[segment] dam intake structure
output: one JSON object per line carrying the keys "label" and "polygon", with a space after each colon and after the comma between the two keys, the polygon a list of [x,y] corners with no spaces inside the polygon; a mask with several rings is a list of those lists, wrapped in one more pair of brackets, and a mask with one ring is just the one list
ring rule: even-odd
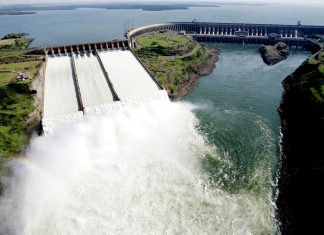
{"label": "dam intake structure", "polygon": [[277,42],[285,42],[289,47],[311,49],[314,47],[318,47],[317,43],[310,37],[313,35],[324,35],[324,26],[302,25],[299,22],[295,25],[265,24],[237,23],[204,22],[170,22],[168,23],[163,23],[144,26],[126,31],[124,35],[130,42],[131,47],[136,47],[136,37],[146,33],[166,31],[172,31],[181,33],[181,34],[190,36],[194,39],[199,42],[228,43],[263,44],[274,44]]}
{"label": "dam intake structure", "polygon": [[47,60],[45,79],[44,106],[43,119],[42,121],[44,133],[46,134],[51,133],[55,125],[81,119],[85,113],[99,112],[122,104],[144,96],[152,96],[165,93],[158,92],[162,89],[145,67],[141,63],[133,52],[129,49],[127,41],[115,41],[107,43],[68,46],[52,48],[46,50]]}

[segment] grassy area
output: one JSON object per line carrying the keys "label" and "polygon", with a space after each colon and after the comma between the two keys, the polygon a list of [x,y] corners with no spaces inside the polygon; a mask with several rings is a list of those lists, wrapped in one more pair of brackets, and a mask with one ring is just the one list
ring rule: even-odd
{"label": "grassy area", "polygon": [[27,48],[30,44],[32,41],[32,39],[28,38],[20,38],[16,39],[10,39],[0,40],[0,49],[20,49]]}
{"label": "grassy area", "polygon": [[299,89],[301,94],[305,95],[305,98],[311,99],[313,103],[317,104],[322,105],[324,104],[324,51],[321,52],[307,60],[302,66],[297,69],[295,73],[298,78],[297,85]]}
{"label": "grassy area", "polygon": [[[29,90],[29,86],[38,73],[43,61],[41,61],[42,55],[31,54],[31,50],[0,50],[0,58],[10,58],[5,60],[6,64],[0,64],[0,156],[12,156],[17,154],[26,144],[28,140],[26,129],[26,121],[29,114],[34,110],[33,103],[33,92]],[[26,55],[27,53],[39,60],[18,63],[12,62],[12,55],[19,57]],[[22,71],[28,71],[29,77],[28,79],[22,80],[16,79],[16,75]]]}
{"label": "grassy area", "polygon": [[[32,40],[33,39],[27,38],[25,33],[11,34],[13,33],[5,35],[0,42],[0,176],[4,174],[5,170],[5,162],[7,161],[7,157],[18,155],[28,142],[27,129],[26,123],[28,115],[34,110],[33,99],[34,92],[29,90],[30,84],[37,75],[40,68],[44,60],[44,56],[40,49],[27,49]],[[27,71],[29,75],[29,78],[22,80],[16,79],[17,74],[23,71]],[[2,192],[1,180],[0,183],[0,196]]]}
{"label": "grassy area", "polygon": [[0,46],[8,46],[6,45],[10,46],[14,44],[15,43],[15,39],[3,39],[1,40],[0,41]]}
{"label": "grassy area", "polygon": [[160,52],[164,52],[164,55],[177,55],[182,53],[186,53],[191,50],[197,46],[196,42],[186,37],[180,35],[168,33],[153,33],[155,34],[151,34],[140,37],[137,40],[137,45],[139,49],[143,47],[145,48],[149,48],[154,51]]}
{"label": "grassy area", "polygon": [[24,49],[28,47],[32,41],[33,39],[24,36],[28,35],[24,33],[12,33],[5,35],[0,41],[0,49]]}
{"label": "grassy area", "polygon": [[34,109],[33,104],[33,93],[29,89],[29,84],[27,83],[16,82],[5,86],[0,87],[0,150],[0,154],[7,156],[15,155],[27,144],[26,125],[25,123],[28,116]]}
{"label": "grassy area", "polygon": [[[24,70],[29,71],[30,75],[31,73],[31,78],[33,78],[36,76],[41,65],[41,61],[30,61],[28,62],[17,63],[5,64],[0,64],[0,71],[12,71],[13,73],[17,73]],[[0,73],[0,77],[1,77],[1,73]]]}
{"label": "grassy area", "polygon": [[16,74],[12,72],[1,72],[0,70],[0,86],[8,84],[15,76]]}
{"label": "grassy area", "polygon": [[15,63],[19,61],[33,61],[42,59],[40,51],[36,51],[33,49],[0,49],[0,64],[7,63]]}
{"label": "grassy area", "polygon": [[205,62],[208,58],[206,54],[207,50],[204,46],[197,43],[193,40],[185,36],[171,33],[163,33],[156,33],[143,35],[137,38],[135,52],[157,80],[168,92],[171,98],[175,92],[188,81],[190,74],[198,72],[199,63]]}

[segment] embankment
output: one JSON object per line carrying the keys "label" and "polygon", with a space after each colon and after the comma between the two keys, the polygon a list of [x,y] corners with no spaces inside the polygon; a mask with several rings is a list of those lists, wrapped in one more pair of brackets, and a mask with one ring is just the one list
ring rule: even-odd
{"label": "embankment", "polygon": [[30,90],[34,92],[35,92],[34,99],[34,112],[30,113],[26,122],[26,128],[27,134],[29,137],[36,133],[41,134],[42,130],[41,122],[43,110],[44,94],[45,73],[46,69],[46,60],[42,65],[36,77],[33,81],[30,86]]}

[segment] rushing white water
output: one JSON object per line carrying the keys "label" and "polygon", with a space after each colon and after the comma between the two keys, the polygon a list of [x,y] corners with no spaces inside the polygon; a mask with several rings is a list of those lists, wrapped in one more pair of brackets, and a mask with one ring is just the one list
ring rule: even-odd
{"label": "rushing white water", "polygon": [[85,234],[269,234],[273,225],[273,218],[264,211],[269,211],[270,203],[260,196],[244,192],[232,194],[209,184],[206,176],[200,166],[200,159],[207,154],[220,161],[228,161],[228,159],[220,159],[216,149],[206,144],[203,137],[196,130],[197,121],[192,111],[193,106],[185,103],[170,103],[166,96],[161,96],[162,98],[149,101],[131,103],[98,115],[91,114],[85,115],[83,120],[56,130],[54,135],[34,138],[27,153],[27,158],[12,162],[12,176],[5,182],[6,190],[0,204],[0,234],[18,235]]}
{"label": "rushing white water", "polygon": [[[100,56],[112,82],[122,103],[114,103],[112,94],[104,74],[97,57],[91,54],[83,55],[82,56],[72,55],[74,59],[78,85],[80,89],[80,95],[85,113],[97,113],[107,109],[111,110],[117,108],[135,100],[142,99],[145,97],[153,97],[159,94],[159,88],[155,83],[147,72],[130,51],[115,50],[117,51],[99,52]],[[71,58],[63,55],[64,56],[52,57],[48,58],[46,73],[44,97],[44,113],[42,122],[45,135],[53,133],[53,129],[66,124],[82,119],[83,112],[78,111],[78,106],[76,86],[73,76]]]}
{"label": "rushing white water", "polygon": [[50,118],[68,114],[73,113],[78,111],[78,106],[77,97],[73,80],[71,61],[70,57],[66,56],[61,56],[57,57],[48,57],[47,65],[46,66],[44,100],[44,118]]}
{"label": "rushing white water", "polygon": [[103,72],[97,59],[95,55],[91,54],[85,54],[87,55],[74,56],[75,60],[75,64],[76,70],[78,76],[78,80],[83,102],[84,107],[89,107],[95,105],[113,102],[113,97]]}
{"label": "rushing white water", "polygon": [[114,50],[116,51],[99,52],[99,55],[109,75],[109,77],[120,99],[125,99],[140,96],[146,95],[151,93],[155,93],[159,88],[158,87],[147,72],[139,62],[135,58],[131,51],[125,50],[126,51],[118,50]]}

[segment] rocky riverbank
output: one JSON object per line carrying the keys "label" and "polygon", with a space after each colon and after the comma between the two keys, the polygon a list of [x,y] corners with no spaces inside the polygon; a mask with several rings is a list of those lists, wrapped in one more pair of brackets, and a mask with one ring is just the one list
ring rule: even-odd
{"label": "rocky riverbank", "polygon": [[173,94],[171,98],[175,100],[179,100],[191,91],[197,86],[198,82],[198,78],[203,77],[201,76],[206,76],[212,73],[213,69],[216,67],[216,63],[219,59],[219,54],[217,50],[215,49],[210,49],[206,54],[207,59],[198,64],[194,65],[195,67],[192,72],[188,74],[188,78]]}
{"label": "rocky riverbank", "polygon": [[291,75],[286,78],[283,82],[284,91],[279,110],[281,118],[282,146],[281,156],[282,162],[279,181],[279,194],[277,200],[278,216],[280,230],[283,235],[302,234],[320,234],[322,230],[322,213],[324,209],[324,193],[322,187],[324,180],[324,114],[324,50],[310,57],[306,62],[305,62]]}

